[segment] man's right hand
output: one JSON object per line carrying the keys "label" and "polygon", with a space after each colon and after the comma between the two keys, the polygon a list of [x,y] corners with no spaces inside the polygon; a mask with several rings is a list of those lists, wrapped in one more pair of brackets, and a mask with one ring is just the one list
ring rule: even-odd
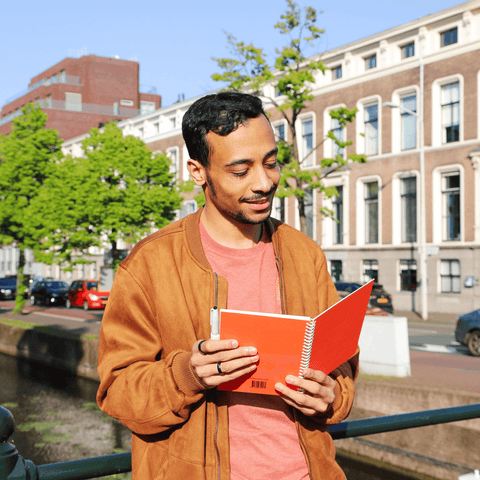
{"label": "man's right hand", "polygon": [[[196,342],[193,346],[190,361],[194,371],[202,384],[208,389],[213,388],[223,383],[230,381],[255,370],[256,370],[259,358],[255,347],[239,347],[237,340],[216,340],[208,339],[201,344],[201,351],[197,348],[202,340]],[[221,372],[220,374],[217,367],[219,363]]]}

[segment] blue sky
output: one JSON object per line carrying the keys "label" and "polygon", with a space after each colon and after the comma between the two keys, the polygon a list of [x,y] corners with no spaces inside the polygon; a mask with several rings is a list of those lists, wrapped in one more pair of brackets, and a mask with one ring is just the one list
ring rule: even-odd
{"label": "blue sky", "polygon": [[[122,0],[85,0],[73,2],[54,0],[35,1],[29,0],[0,0],[0,43],[3,47],[0,59],[0,106],[8,99],[28,87],[29,79],[68,56],[77,56],[81,52],[111,57],[118,54],[121,59],[136,59],[140,64],[140,84],[155,86],[163,98],[163,106],[172,105],[182,93],[188,99],[220,87],[211,78],[211,74],[219,71],[211,57],[228,56],[225,31],[248,43],[261,47],[272,57],[275,47],[282,46],[286,39],[273,27],[285,10],[286,2],[279,0],[243,0],[239,2],[185,0],[130,1]],[[312,6],[322,13],[317,24],[326,31],[312,54],[331,49],[461,3],[454,0],[407,0],[392,2],[385,0],[339,0],[335,1],[297,0],[301,6]]]}

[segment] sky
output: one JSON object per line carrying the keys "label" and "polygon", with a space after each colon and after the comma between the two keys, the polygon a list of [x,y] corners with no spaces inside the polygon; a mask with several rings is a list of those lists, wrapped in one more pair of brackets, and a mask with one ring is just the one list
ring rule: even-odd
{"label": "sky", "polygon": [[[0,106],[4,105],[7,99],[27,89],[30,79],[65,58],[88,54],[137,60],[140,64],[140,83],[145,91],[152,85],[162,97],[162,106],[173,105],[182,93],[188,99],[210,92],[221,86],[210,78],[212,74],[220,72],[212,57],[220,58],[229,56],[225,31],[238,39],[264,49],[272,63],[275,49],[284,45],[287,38],[273,27],[286,9],[286,0],[243,0],[239,2],[224,0],[175,0],[145,0],[136,2],[131,0],[85,0],[73,2],[54,0],[0,0],[0,43],[2,50],[0,57]],[[320,13],[317,25],[325,31],[310,55],[320,53],[462,3],[454,0],[407,0],[399,1],[377,0],[339,0],[335,1],[315,0],[296,0],[301,7],[312,6]]]}

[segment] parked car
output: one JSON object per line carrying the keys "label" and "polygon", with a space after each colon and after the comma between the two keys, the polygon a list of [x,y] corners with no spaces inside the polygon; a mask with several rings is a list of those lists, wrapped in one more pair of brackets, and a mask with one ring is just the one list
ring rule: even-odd
{"label": "parked car", "polygon": [[[385,316],[389,316],[390,314],[381,308],[372,305],[369,300],[369,302],[366,311],[366,315]],[[338,293],[340,299],[341,299],[349,295],[352,292],[343,291],[339,290]]]}
{"label": "parked car", "polygon": [[15,278],[0,278],[0,299],[5,300],[14,299],[16,295],[17,286],[17,282]]}
{"label": "parked car", "polygon": [[100,281],[96,280],[77,280],[72,283],[68,291],[68,296],[66,303],[67,308],[71,308],[73,306],[83,306],[84,310],[95,309],[100,309],[105,308],[109,297],[110,291],[105,290],[101,290]]}
{"label": "parked car", "polygon": [[455,339],[462,344],[467,346],[472,355],[476,356],[480,356],[480,309],[478,309],[460,316],[457,322],[455,332]]}
{"label": "parked car", "polygon": [[68,284],[62,281],[52,281],[50,280],[46,281],[42,280],[34,283],[30,290],[30,302],[32,306],[42,302],[45,305],[64,305],[66,301],[68,292]]}
{"label": "parked car", "polygon": [[[391,314],[393,313],[393,306],[391,296],[384,290],[382,284],[374,283],[371,294],[369,304],[370,302],[371,307],[378,307],[387,312]],[[342,291],[350,293],[361,287],[364,283],[356,282],[335,282],[335,286],[338,292]]]}

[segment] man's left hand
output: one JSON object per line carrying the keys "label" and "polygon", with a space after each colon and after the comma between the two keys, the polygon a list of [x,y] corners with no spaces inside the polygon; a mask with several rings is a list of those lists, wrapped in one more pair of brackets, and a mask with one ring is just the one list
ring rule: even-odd
{"label": "man's left hand", "polygon": [[312,416],[325,413],[334,401],[335,397],[334,393],[335,381],[329,376],[318,370],[308,368],[303,371],[304,378],[290,375],[286,376],[286,383],[304,389],[304,394],[294,390],[281,383],[275,384],[275,389],[279,392],[286,403],[299,410],[307,416]]}

